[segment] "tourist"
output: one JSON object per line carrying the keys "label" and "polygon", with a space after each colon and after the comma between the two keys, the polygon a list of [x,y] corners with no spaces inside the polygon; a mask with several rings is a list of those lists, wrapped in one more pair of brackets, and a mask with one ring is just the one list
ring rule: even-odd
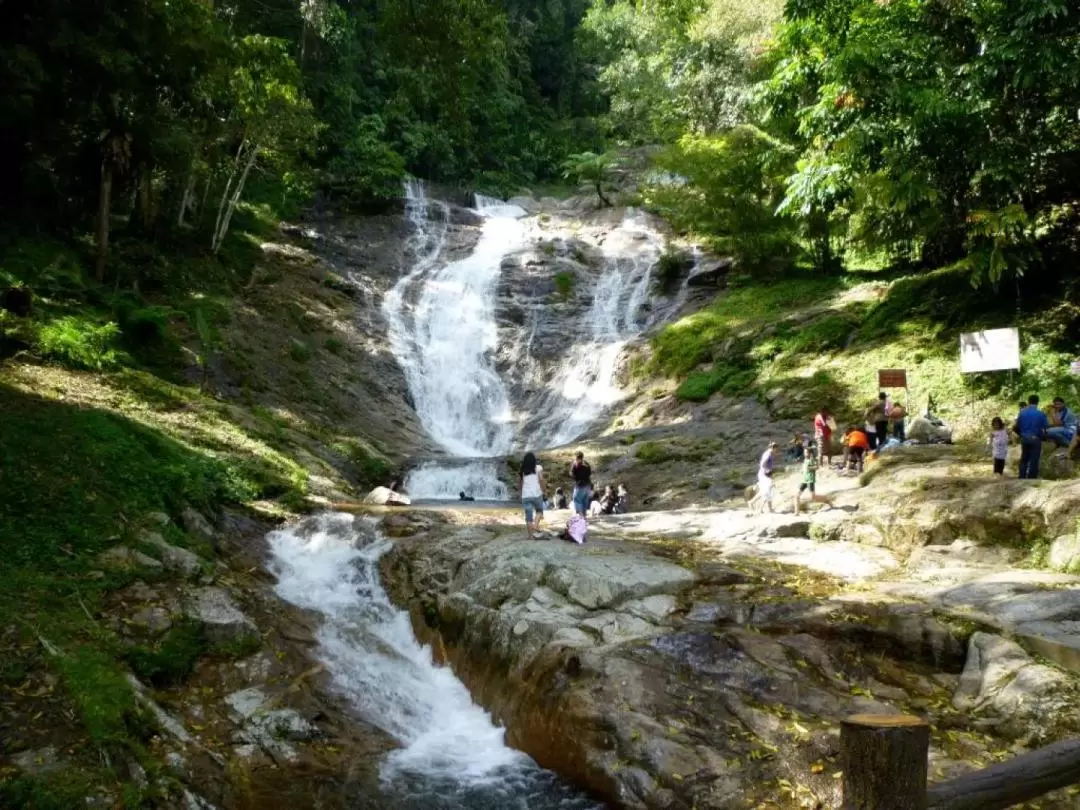
{"label": "tourist", "polygon": [[1066,405],[1062,397],[1057,397],[1053,400],[1052,407],[1054,413],[1053,424],[1047,431],[1047,437],[1058,447],[1070,447],[1077,434],[1077,416]]}
{"label": "tourist", "polygon": [[628,491],[624,484],[618,485],[616,512],[618,514],[628,514],[629,510]]}
{"label": "tourist", "polygon": [[535,533],[543,517],[543,498],[544,484],[543,471],[535,456],[532,452],[527,452],[522,461],[519,473],[519,479],[521,490],[522,503],[525,515],[528,536],[530,540],[534,539]]}
{"label": "tourist", "polygon": [[600,496],[597,492],[594,491],[590,493],[590,501],[588,511],[589,516],[596,517],[602,513],[602,506]]}
{"label": "tourist", "polygon": [[991,425],[992,429],[989,440],[993,462],[993,474],[1003,477],[1007,456],[1009,439],[1007,430],[1001,417],[993,417]]}
{"label": "tourist", "polygon": [[906,410],[901,403],[893,403],[890,409],[889,414],[892,424],[892,428],[893,436],[901,443],[905,442],[906,438],[905,424]]}
{"label": "tourist", "polygon": [[459,494],[459,500],[463,502],[471,502],[475,501],[475,498],[471,496],[467,496],[465,492],[461,491]]}
{"label": "tourist", "polygon": [[802,433],[797,433],[790,442],[788,448],[785,453],[785,460],[789,463],[799,463],[803,461],[806,452],[804,436]]}
{"label": "tourist", "polygon": [[1033,395],[1029,397],[1028,404],[1019,414],[1012,430],[1021,438],[1021,453],[1019,475],[1019,479],[1038,479],[1042,445],[1048,426],[1048,418],[1039,408],[1039,396]]}
{"label": "tourist", "polygon": [[815,449],[811,443],[810,451],[806,453],[803,463],[803,479],[795,497],[794,512],[797,516],[800,512],[802,493],[808,489],[811,496],[811,502],[830,503],[829,499],[816,494],[816,476],[819,464]]}
{"label": "tourist", "polygon": [[771,442],[760,458],[758,470],[758,478],[757,493],[750,503],[751,513],[773,512],[773,506],[772,502],[774,487],[773,475],[775,454],[779,443]]}
{"label": "tourist", "polygon": [[884,392],[880,392],[877,399],[868,408],[865,415],[866,431],[871,450],[879,447],[883,447],[887,440],[889,420],[886,403],[888,395]]}
{"label": "tourist", "polygon": [[568,499],[562,487],[558,487],[555,491],[555,499],[554,508],[558,510],[563,510],[568,508]]}
{"label": "tourist", "polygon": [[865,456],[871,447],[871,441],[865,431],[852,424],[843,436],[844,452],[844,469],[846,473],[853,466],[858,473],[863,472]]}
{"label": "tourist", "polygon": [[591,467],[584,459],[584,454],[580,451],[576,453],[575,460],[570,469],[570,474],[574,484],[572,496],[575,512],[585,516],[589,511],[592,494]]}
{"label": "tourist", "polygon": [[831,445],[831,437],[836,425],[831,415],[829,408],[823,406],[816,415],[814,420],[815,442],[818,448],[819,460],[819,465],[831,465],[832,458]]}
{"label": "tourist", "polygon": [[605,487],[604,493],[600,500],[601,513],[605,515],[614,514],[617,503],[617,497],[613,488],[610,484]]}

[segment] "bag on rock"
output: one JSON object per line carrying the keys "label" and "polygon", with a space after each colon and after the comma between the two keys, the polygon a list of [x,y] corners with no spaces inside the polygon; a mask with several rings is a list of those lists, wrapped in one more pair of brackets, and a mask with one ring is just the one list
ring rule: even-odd
{"label": "bag on rock", "polygon": [[584,517],[580,515],[574,515],[568,522],[564,534],[564,538],[577,544],[584,544],[586,540],[588,525]]}

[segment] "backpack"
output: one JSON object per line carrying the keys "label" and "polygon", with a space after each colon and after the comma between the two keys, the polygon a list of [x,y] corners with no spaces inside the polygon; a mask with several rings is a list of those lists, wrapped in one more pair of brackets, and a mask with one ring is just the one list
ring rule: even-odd
{"label": "backpack", "polygon": [[579,545],[585,543],[588,529],[588,524],[584,517],[580,515],[574,515],[568,522],[564,535],[566,539]]}

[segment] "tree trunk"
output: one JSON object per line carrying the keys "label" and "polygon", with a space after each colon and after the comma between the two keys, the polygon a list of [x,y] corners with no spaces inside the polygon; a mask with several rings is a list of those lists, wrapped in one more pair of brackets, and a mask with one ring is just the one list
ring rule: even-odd
{"label": "tree trunk", "polygon": [[926,810],[929,738],[930,730],[928,723],[920,718],[907,715],[853,715],[842,721],[840,745],[843,780],[843,810]]}
{"label": "tree trunk", "polygon": [[96,261],[96,278],[99,283],[103,282],[108,255],[109,232],[111,203],[111,194],[113,178],[112,168],[108,161],[102,161],[96,233],[97,256]]}
{"label": "tree trunk", "polygon": [[245,138],[240,145],[234,159],[234,165],[229,175],[219,204],[218,211],[213,230],[211,246],[214,253],[219,249],[218,236],[232,186],[238,172],[241,159],[244,150],[247,145],[247,141]]}
{"label": "tree trunk", "polygon": [[146,164],[139,167],[139,174],[137,200],[137,206],[136,210],[139,230],[145,233],[149,233],[152,227],[153,221],[152,187],[152,172]]}
{"label": "tree trunk", "polygon": [[208,171],[201,202],[196,215],[195,225],[201,225],[208,202],[214,176],[213,171]]}
{"label": "tree trunk", "polygon": [[604,205],[608,207],[612,207],[612,203],[604,194],[602,190],[602,185],[600,181],[597,181],[595,184],[596,191],[600,200]]}
{"label": "tree trunk", "polygon": [[233,194],[229,200],[220,224],[219,230],[216,235],[213,249],[215,253],[219,250],[227,234],[231,218],[240,199],[249,174],[257,159],[259,148],[256,144],[251,146],[243,172],[234,187]]}
{"label": "tree trunk", "polygon": [[194,192],[197,179],[194,160],[193,160],[182,194],[177,224],[178,228],[184,228],[186,217],[188,211],[194,202]]}

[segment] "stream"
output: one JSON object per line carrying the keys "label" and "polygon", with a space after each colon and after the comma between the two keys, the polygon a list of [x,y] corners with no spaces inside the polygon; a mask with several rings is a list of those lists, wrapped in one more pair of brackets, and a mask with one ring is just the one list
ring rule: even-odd
{"label": "stream", "polygon": [[[421,183],[406,184],[406,216],[413,228],[406,250],[411,265],[383,301],[390,347],[402,368],[421,424],[446,454],[415,465],[406,479],[406,491],[417,500],[455,500],[462,490],[481,501],[508,502],[509,492],[497,474],[496,461],[524,445],[519,433],[525,428],[534,446],[565,444],[582,435],[622,395],[615,383],[618,360],[627,343],[678,304],[678,300],[657,312],[646,303],[664,243],[640,212],[630,210],[599,237],[601,261],[589,287],[591,302],[567,329],[568,345],[547,383],[515,403],[495,361],[498,351],[497,290],[505,259],[536,241],[536,220],[519,207],[478,195],[475,211],[483,217],[478,242],[467,257],[444,261],[451,210],[445,202],[428,199]],[[339,691],[363,718],[390,735],[401,744],[380,766],[383,807],[548,810],[583,810],[601,807],[505,743],[505,731],[479,706],[449,668],[435,665],[431,649],[417,642],[408,615],[391,604],[379,580],[378,559],[391,547],[372,520],[329,512],[268,536],[281,598],[324,617],[317,635],[318,655]]]}
{"label": "stream", "polygon": [[268,536],[280,598],[318,613],[324,618],[317,633],[318,655],[339,690],[363,718],[390,734],[402,745],[381,764],[382,808],[489,810],[598,810],[602,806],[579,793],[505,743],[504,732],[473,699],[449,668],[435,665],[430,648],[417,643],[407,614],[392,605],[379,579],[378,560],[392,545],[377,532],[375,520],[328,512]]}

